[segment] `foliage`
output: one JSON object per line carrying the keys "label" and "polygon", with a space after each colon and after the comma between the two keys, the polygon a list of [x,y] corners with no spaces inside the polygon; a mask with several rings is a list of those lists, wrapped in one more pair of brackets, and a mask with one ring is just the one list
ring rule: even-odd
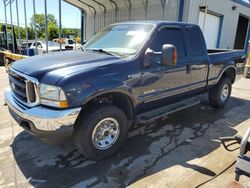
{"label": "foliage", "polygon": [[[36,14],[31,17],[31,21],[30,24],[32,28],[37,28],[38,38],[44,38],[45,36],[45,15],[43,14]],[[53,38],[58,31],[57,20],[56,20],[54,15],[50,14],[47,15],[48,31],[48,38]],[[36,24],[35,26],[35,22],[36,20]],[[58,37],[58,34],[57,35]]]}
{"label": "foliage", "polygon": [[[32,28],[28,27],[27,29],[28,35],[28,39],[31,40],[35,38],[34,30]],[[26,39],[26,32],[25,28],[19,27],[20,33],[20,35],[21,39]],[[18,27],[16,26],[14,26],[15,34],[17,39],[19,38],[18,31]]]}
{"label": "foliage", "polygon": [[[28,34],[28,38],[29,40],[33,40],[35,38],[35,34],[34,29],[36,28],[38,38],[41,39],[45,39],[45,15],[43,14],[36,14],[32,16],[30,22],[30,27],[27,28]],[[57,21],[54,15],[52,14],[48,14],[47,18],[48,22],[48,39],[51,40],[52,40],[59,37],[59,29]],[[71,36],[78,37],[80,36],[80,31],[79,29],[71,28],[63,28],[62,31],[63,37],[67,38],[67,37]],[[26,32],[25,28],[19,26],[21,39],[26,39]],[[16,37],[18,40],[18,27],[16,26],[14,26]],[[0,25],[0,31],[1,33],[2,24],[1,22]],[[36,18],[36,26],[34,23]],[[10,32],[11,32],[11,30],[7,30]]]}
{"label": "foliage", "polygon": [[80,29],[70,28],[64,28],[62,29],[62,33],[64,37],[65,38],[69,38],[69,34],[70,35],[74,34],[75,36],[73,37],[79,37],[80,35]]}
{"label": "foliage", "polygon": [[49,23],[48,26],[48,40],[52,40],[56,38],[58,38],[59,34],[59,30],[57,26],[55,24],[51,23]]}
{"label": "foliage", "polygon": [[[30,23],[31,27],[34,27],[35,23],[35,18],[36,20],[36,26],[38,30],[43,30],[44,32],[45,28],[45,15],[43,14],[36,14],[31,17],[31,21]],[[54,15],[50,14],[47,15],[47,20],[48,24],[51,23],[55,25],[57,25],[57,20],[56,20]]]}
{"label": "foliage", "polygon": [[35,34],[33,30],[34,29],[29,27],[27,28],[28,34],[28,39],[30,40],[35,38]]}

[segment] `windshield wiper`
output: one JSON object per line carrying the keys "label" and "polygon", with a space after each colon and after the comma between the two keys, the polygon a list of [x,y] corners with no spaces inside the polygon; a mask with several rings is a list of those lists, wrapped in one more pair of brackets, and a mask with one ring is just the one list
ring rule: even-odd
{"label": "windshield wiper", "polygon": [[82,45],[81,50],[85,52],[87,51]]}
{"label": "windshield wiper", "polygon": [[90,50],[94,51],[107,54],[113,56],[118,56],[113,53],[108,51],[107,51],[103,49],[92,49]]}

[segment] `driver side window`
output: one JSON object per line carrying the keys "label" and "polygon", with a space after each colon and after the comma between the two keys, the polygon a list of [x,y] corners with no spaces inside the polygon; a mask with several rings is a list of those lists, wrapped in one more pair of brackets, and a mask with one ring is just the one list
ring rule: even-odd
{"label": "driver side window", "polygon": [[154,51],[159,52],[161,51],[163,45],[166,44],[170,44],[174,45],[177,49],[177,54],[178,58],[180,58],[186,56],[186,53],[184,45],[182,33],[181,29],[175,28],[165,28],[167,29],[163,29],[157,32],[156,36],[152,43],[150,44],[149,48]]}

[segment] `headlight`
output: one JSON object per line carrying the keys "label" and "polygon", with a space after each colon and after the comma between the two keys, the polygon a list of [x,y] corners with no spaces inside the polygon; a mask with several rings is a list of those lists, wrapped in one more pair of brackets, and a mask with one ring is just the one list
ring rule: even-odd
{"label": "headlight", "polygon": [[41,103],[42,104],[49,106],[63,108],[67,108],[68,106],[68,104],[64,91],[59,87],[43,84],[40,84],[39,89],[39,91]]}

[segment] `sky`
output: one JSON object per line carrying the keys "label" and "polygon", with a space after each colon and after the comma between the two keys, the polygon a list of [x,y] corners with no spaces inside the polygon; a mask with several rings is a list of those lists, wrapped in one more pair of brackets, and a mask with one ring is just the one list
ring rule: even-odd
{"label": "sky", "polygon": [[[80,28],[81,21],[81,17],[80,10],[69,4],[62,1],[62,27],[65,28]],[[14,24],[17,25],[16,6],[16,1],[18,2],[19,16],[19,20],[20,26],[24,27],[25,25],[24,10],[24,0],[15,0],[12,4],[12,19]],[[48,14],[54,14],[58,22],[59,18],[59,1],[57,0],[47,0],[47,10]],[[27,21],[27,24],[30,25],[30,19],[33,14],[33,0],[26,0]],[[44,0],[35,0],[36,6],[36,13],[44,13]],[[5,22],[4,7],[3,0],[0,0],[0,22]],[[10,22],[10,6],[8,5],[6,9],[7,11],[7,18],[9,24]]]}

